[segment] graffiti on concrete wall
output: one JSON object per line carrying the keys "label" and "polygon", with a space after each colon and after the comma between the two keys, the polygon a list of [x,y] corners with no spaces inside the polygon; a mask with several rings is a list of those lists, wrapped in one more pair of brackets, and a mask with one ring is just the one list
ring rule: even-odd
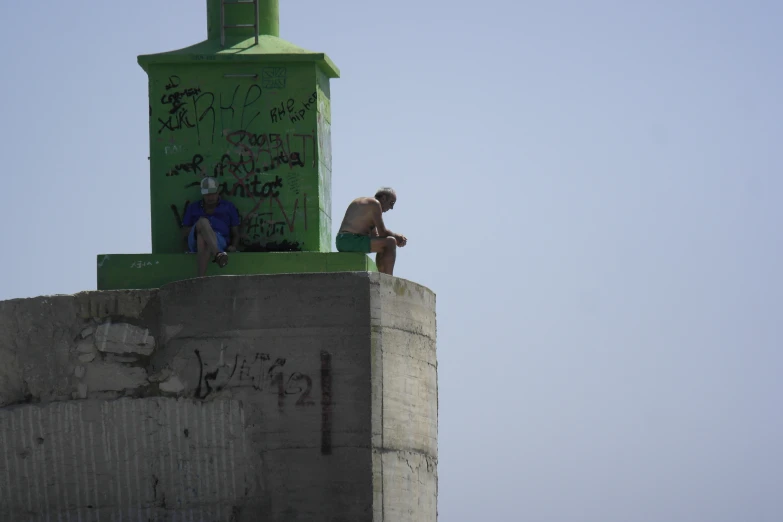
{"label": "graffiti on concrete wall", "polygon": [[199,382],[194,395],[200,399],[206,399],[211,393],[221,391],[227,387],[250,387],[259,392],[265,392],[277,395],[279,408],[283,408],[290,401],[297,406],[311,406],[316,404],[311,396],[313,390],[313,380],[310,375],[286,368],[287,359],[283,357],[273,357],[267,353],[257,352],[249,356],[236,354],[233,361],[223,362],[223,355],[226,351],[221,351],[221,359],[217,364],[209,365],[202,358],[200,351],[196,349],[194,352],[199,362]]}
{"label": "graffiti on concrete wall", "polygon": [[265,352],[256,352],[246,355],[237,353],[232,357],[226,355],[227,351],[225,347],[220,352],[217,362],[209,363],[198,349],[193,350],[199,364],[198,383],[194,392],[195,397],[203,400],[226,389],[248,387],[256,392],[276,396],[277,408],[281,411],[288,407],[311,407],[317,405],[316,396],[320,391],[321,421],[321,453],[331,454],[332,444],[332,355],[325,351],[320,351],[320,369],[319,382],[314,382],[313,375],[293,369],[286,357],[277,357]]}

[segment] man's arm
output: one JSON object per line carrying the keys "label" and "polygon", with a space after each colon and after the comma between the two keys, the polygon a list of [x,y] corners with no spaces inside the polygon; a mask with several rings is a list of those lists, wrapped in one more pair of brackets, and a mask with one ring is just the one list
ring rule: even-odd
{"label": "man's arm", "polygon": [[239,215],[238,210],[232,202],[231,207],[229,223],[230,231],[230,242],[227,249],[232,252],[237,251],[240,239],[240,233],[239,228],[241,225],[241,219]]}
{"label": "man's arm", "polygon": [[[407,245],[407,238],[406,238],[400,234],[396,234],[389,229],[385,227],[382,216],[383,212],[380,203],[376,200],[373,206],[373,220],[375,224],[375,229],[376,237],[391,237],[395,238],[397,245],[401,247]],[[371,238],[373,234],[371,230]]]}
{"label": "man's arm", "polygon": [[230,244],[228,248],[229,251],[235,251],[238,249],[240,237],[239,228],[238,226],[230,226]]}
{"label": "man's arm", "polygon": [[372,215],[376,237],[387,237],[394,236],[393,232],[385,227],[383,220],[382,213],[383,215],[381,204],[376,199],[372,204]]}

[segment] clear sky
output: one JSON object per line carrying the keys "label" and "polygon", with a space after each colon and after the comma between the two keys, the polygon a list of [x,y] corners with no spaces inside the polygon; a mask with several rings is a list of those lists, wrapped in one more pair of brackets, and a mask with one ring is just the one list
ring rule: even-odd
{"label": "clear sky", "polygon": [[[333,203],[334,228],[349,200],[387,184],[397,188],[399,200],[386,222],[410,240],[399,254],[396,275],[428,286],[438,294],[439,406],[439,512],[441,521],[622,522],[780,522],[783,518],[783,304],[781,221],[783,109],[783,1],[624,0],[536,1],[398,0],[394,2],[281,0],[281,38],[332,57],[343,75],[332,83]],[[96,254],[150,252],[147,79],[135,56],[184,47],[206,38],[206,9],[204,0],[64,1],[6,1],[1,2],[0,145],[7,244],[0,258],[0,299],[95,289]]]}

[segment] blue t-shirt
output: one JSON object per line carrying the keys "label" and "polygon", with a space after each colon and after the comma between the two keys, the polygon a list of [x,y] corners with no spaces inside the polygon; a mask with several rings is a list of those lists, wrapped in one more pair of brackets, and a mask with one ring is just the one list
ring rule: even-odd
{"label": "blue t-shirt", "polygon": [[191,203],[187,208],[183,217],[182,226],[187,227],[191,227],[202,217],[206,217],[209,221],[214,231],[222,235],[226,238],[230,238],[230,228],[234,226],[239,226],[240,222],[238,211],[234,204],[226,200],[220,199],[212,214],[207,214],[204,208],[203,200]]}

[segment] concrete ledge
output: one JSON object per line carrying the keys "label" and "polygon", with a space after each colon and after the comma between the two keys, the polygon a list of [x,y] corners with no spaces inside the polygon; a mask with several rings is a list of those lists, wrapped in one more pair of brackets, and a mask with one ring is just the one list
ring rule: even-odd
{"label": "concrete ledge", "polygon": [[[197,273],[196,254],[106,254],[97,256],[97,290],[138,289],[154,289],[172,282],[195,278]],[[342,272],[378,272],[374,262],[368,255],[356,253],[288,252],[248,253],[240,252],[229,254],[229,263],[223,270],[211,262],[206,276],[229,275],[245,275],[297,273]]]}
{"label": "concrete ledge", "polygon": [[124,521],[167,522],[303,522],[320,521],[363,522],[435,522],[437,518],[437,379],[435,294],[421,285],[385,274],[355,271],[195,278],[170,283],[153,290],[117,290],[0,301],[0,522]]}

